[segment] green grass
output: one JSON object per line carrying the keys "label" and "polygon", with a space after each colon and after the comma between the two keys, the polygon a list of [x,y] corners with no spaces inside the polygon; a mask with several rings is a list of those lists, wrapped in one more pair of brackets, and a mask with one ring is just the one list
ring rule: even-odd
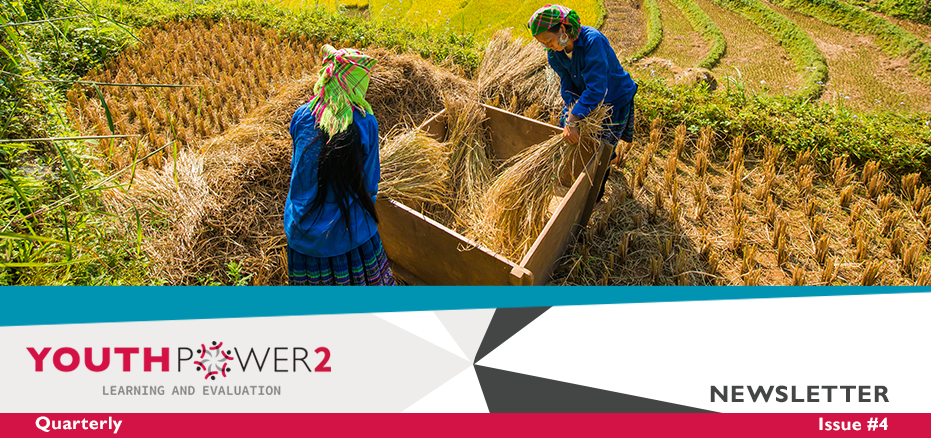
{"label": "green grass", "polygon": [[[514,1],[515,6],[504,6],[499,3],[498,8],[505,9],[514,11],[505,20],[492,24],[491,28],[483,31],[488,32],[493,31],[495,27],[500,28],[512,27],[517,30],[529,36],[529,30],[527,30],[527,23],[535,11],[544,6],[554,2],[546,0],[523,0],[519,6],[516,6],[517,1]],[[563,0],[557,3],[572,9],[574,9],[579,15],[583,25],[599,28],[603,21],[605,13],[602,0]],[[488,12],[479,12],[479,9],[473,9],[466,7],[475,14]]]}
{"label": "green grass", "polygon": [[848,0],[848,2],[854,5],[863,7],[869,10],[880,12],[894,17],[908,19],[920,23],[931,25],[931,4],[926,0]]}
{"label": "green grass", "polygon": [[741,14],[768,32],[788,51],[794,62],[797,70],[805,74],[805,79],[798,93],[803,99],[817,99],[823,91],[823,85],[827,79],[828,71],[825,59],[810,36],[791,21],[774,11],[759,0],[712,0],[716,3],[731,9]]}
{"label": "green grass", "polygon": [[685,86],[668,86],[664,80],[636,77],[639,87],[637,102],[641,124],[639,132],[648,132],[648,122],[654,118],[662,117],[667,126],[686,125],[691,132],[697,132],[701,127],[710,126],[726,137],[743,134],[756,143],[765,138],[796,152],[814,150],[814,156],[824,167],[832,158],[848,154],[859,163],[869,160],[879,161],[886,171],[895,174],[925,171],[931,164],[931,114],[883,111],[866,113],[855,111],[841,106],[800,99],[790,96],[777,96],[749,91],[745,88],[726,83],[724,92],[713,93]]}
{"label": "green grass", "polygon": [[708,14],[704,11],[692,0],[670,0],[685,16],[694,29],[707,41],[710,47],[709,52],[698,63],[696,67],[708,69],[713,69],[724,55],[727,47],[727,44],[723,33],[716,23],[712,20]]}

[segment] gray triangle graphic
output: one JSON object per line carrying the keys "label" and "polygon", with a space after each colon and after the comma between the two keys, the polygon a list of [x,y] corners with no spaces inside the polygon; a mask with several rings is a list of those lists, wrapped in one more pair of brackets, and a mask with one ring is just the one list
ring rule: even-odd
{"label": "gray triangle graphic", "polygon": [[695,413],[712,411],[616,392],[506,371],[476,365],[475,368],[489,411],[493,413],[518,413],[522,412],[541,413]]}
{"label": "gray triangle graphic", "polygon": [[459,346],[462,351],[470,361],[474,361],[478,350],[482,342],[491,320],[495,313],[495,309],[476,309],[472,310],[462,310],[436,311],[435,313],[441,322]]}

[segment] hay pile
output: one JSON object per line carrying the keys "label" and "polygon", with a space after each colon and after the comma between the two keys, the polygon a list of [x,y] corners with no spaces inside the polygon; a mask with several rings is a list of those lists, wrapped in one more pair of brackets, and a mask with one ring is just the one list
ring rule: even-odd
{"label": "hay pile", "polygon": [[483,106],[473,99],[457,99],[448,97],[446,101],[447,139],[450,150],[450,155],[452,210],[454,214],[457,228],[467,228],[481,210],[481,197],[489,185],[494,169],[492,162],[493,158],[493,151],[491,151],[489,134],[484,127],[486,114]]}
{"label": "hay pile", "polygon": [[[297,80],[274,84],[274,97],[266,101],[221,134],[202,141],[179,153],[177,161],[166,158],[157,166],[137,172],[132,187],[125,192],[114,190],[106,192],[106,200],[112,213],[128,217],[136,207],[143,219],[144,249],[152,261],[153,276],[173,284],[201,284],[206,279],[229,282],[227,264],[231,261],[241,264],[243,272],[253,273],[251,284],[283,284],[287,283],[285,254],[286,242],[282,222],[283,210],[290,180],[291,139],[287,129],[294,110],[311,96],[316,76],[305,76]],[[439,111],[444,106],[440,89],[457,94],[468,94],[473,88],[470,83],[413,55],[398,55],[381,50],[370,50],[370,54],[380,60],[374,70],[367,98],[379,120],[382,132],[388,132]]]}
{"label": "hay pile", "polygon": [[420,130],[415,129],[388,136],[389,140],[381,145],[380,155],[381,173],[381,180],[379,184],[379,195],[394,199],[419,210],[427,206],[446,204],[449,200],[449,191],[448,182],[450,174],[449,163],[449,151],[447,145],[439,142]]}
{"label": "hay pile", "polygon": [[513,37],[509,28],[495,32],[485,51],[478,75],[478,81],[480,96],[487,104],[503,108],[530,118],[536,118],[553,124],[557,122],[563,103],[560,94],[560,84],[558,76],[548,65],[545,48],[534,40],[527,40]]}

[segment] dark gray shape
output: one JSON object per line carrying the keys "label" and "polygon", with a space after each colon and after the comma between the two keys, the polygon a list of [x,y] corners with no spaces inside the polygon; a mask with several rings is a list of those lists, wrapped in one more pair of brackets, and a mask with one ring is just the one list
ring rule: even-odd
{"label": "dark gray shape", "polygon": [[496,309],[493,317],[490,323],[473,362],[476,363],[519,331],[525,327],[551,307],[527,307],[525,308],[502,308]]}
{"label": "dark gray shape", "polygon": [[496,369],[476,365],[475,369],[490,413],[707,413],[711,411],[630,395]]}

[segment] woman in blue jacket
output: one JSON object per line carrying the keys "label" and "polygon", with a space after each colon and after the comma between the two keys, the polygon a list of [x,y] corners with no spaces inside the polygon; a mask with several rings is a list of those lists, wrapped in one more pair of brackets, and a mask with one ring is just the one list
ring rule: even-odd
{"label": "woman in blue jacket", "polygon": [[369,105],[364,98],[369,82],[369,71],[377,61],[354,49],[337,50],[325,44],[323,62],[312,100],[298,108],[291,121],[290,131],[293,141],[291,182],[284,213],[284,226],[288,243],[287,258],[290,284],[339,285],[391,285],[395,284],[377,229],[377,215],[374,207],[380,175],[378,124]]}
{"label": "woman in blue jacket", "polygon": [[[611,108],[611,121],[601,139],[615,148],[619,141],[631,142],[633,138],[634,110],[634,98],[638,86],[620,64],[615,52],[606,37],[594,28],[581,25],[580,18],[575,11],[560,5],[548,5],[536,11],[529,21],[528,26],[533,36],[547,48],[548,63],[560,77],[562,98],[564,103],[560,124],[568,141],[574,143],[579,141],[578,121],[583,119],[602,102]],[[600,200],[607,179],[606,175],[599,194]],[[612,154],[613,161],[617,154]]]}

